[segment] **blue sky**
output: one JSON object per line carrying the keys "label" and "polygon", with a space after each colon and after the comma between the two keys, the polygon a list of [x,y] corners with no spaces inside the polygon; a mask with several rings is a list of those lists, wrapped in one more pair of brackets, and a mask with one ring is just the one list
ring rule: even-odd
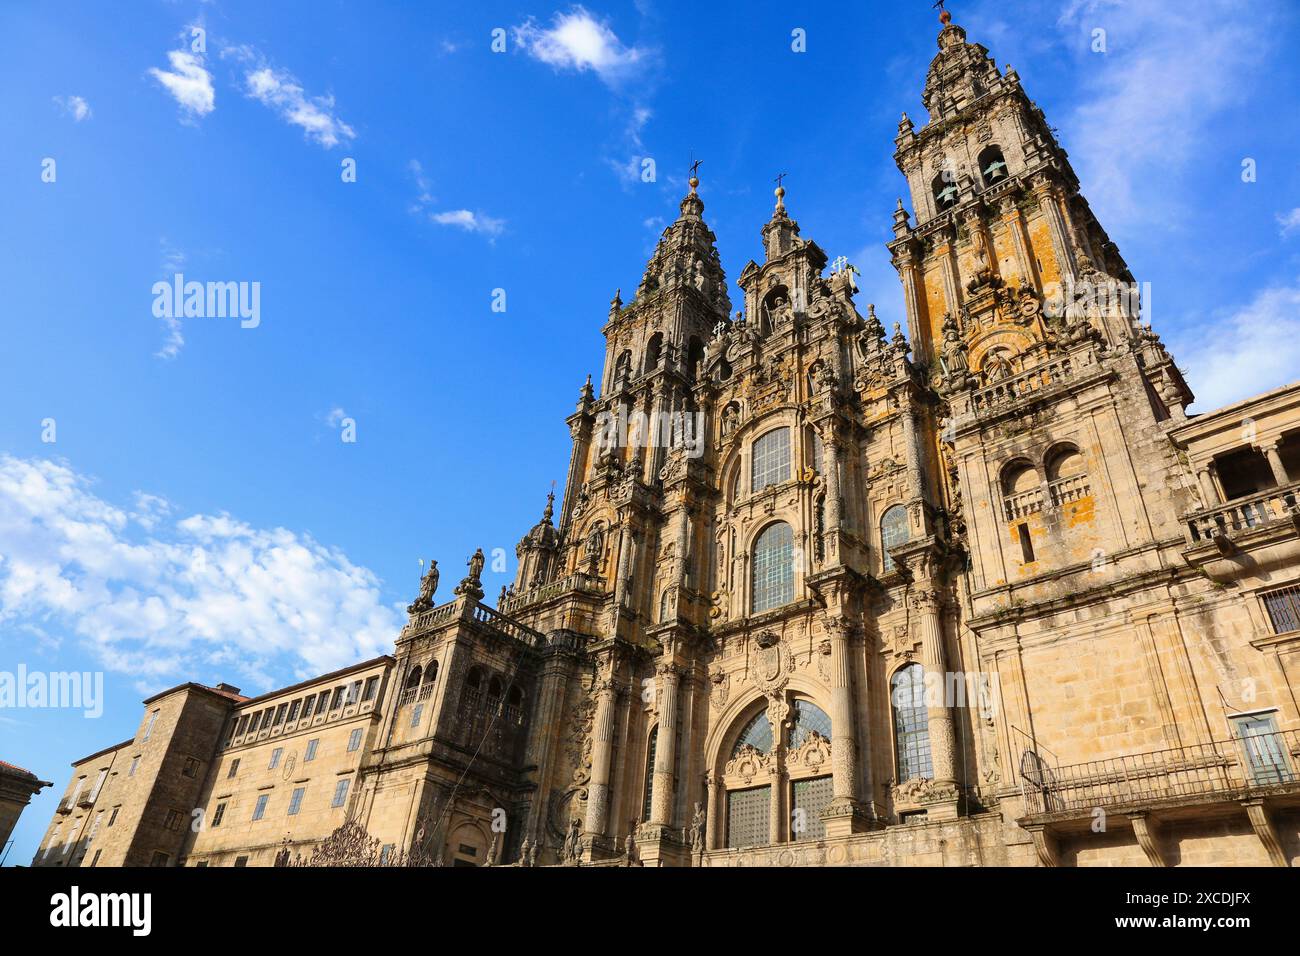
{"label": "blue sky", "polygon": [[[445,599],[475,546],[508,554],[508,571],[485,576],[490,597],[514,574],[513,548],[568,467],[567,416],[584,378],[602,367],[602,326],[614,289],[634,290],[659,231],[675,216],[691,154],[703,160],[701,193],[730,280],[758,256],[775,174],[787,172],[788,210],[831,256],[846,255],[861,269],[861,295],[887,323],[901,319],[901,296],[884,247],[902,180],[891,159],[900,111],[923,121],[919,97],[939,26],[929,3],[785,4],[612,3],[599,6],[220,2],[7,4],[0,11],[0,53],[11,81],[0,87],[0,274],[7,314],[0,378],[0,670],[103,672],[104,714],[89,720],[76,708],[0,709],[0,757],[56,782],[23,816],[8,863],[28,863],[74,759],[134,734],[143,695],[185,680],[230,682],[253,694],[390,648],[425,557],[440,560]],[[1074,2],[1047,14],[1039,3],[957,2],[953,16],[1003,64],[1012,62],[1070,151],[1091,203],[1140,281],[1151,282],[1154,324],[1188,373],[1202,410],[1295,379],[1300,368],[1300,153],[1296,19],[1278,4]],[[180,271],[192,280],[260,282],[260,325],[243,329],[235,318],[160,319],[153,314],[153,283]],[[806,31],[806,53],[792,51],[793,30]],[[655,181],[640,180],[643,159],[655,160]],[[492,311],[494,289],[505,289],[506,311]],[[1256,182],[1241,181],[1246,158],[1255,160]],[[1105,30],[1105,52],[1092,51],[1094,30]],[[344,161],[355,161],[356,182],[342,181]]]}

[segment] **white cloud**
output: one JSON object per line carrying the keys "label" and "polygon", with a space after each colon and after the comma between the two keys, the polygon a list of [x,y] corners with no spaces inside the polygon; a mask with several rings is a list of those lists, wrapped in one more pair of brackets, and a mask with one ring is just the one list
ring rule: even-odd
{"label": "white cloud", "polygon": [[206,69],[203,57],[187,51],[174,50],[167,53],[173,71],[167,71],[157,68],[150,68],[148,72],[168,91],[180,106],[186,118],[201,117],[211,113],[215,107],[215,94],[211,73]]}
{"label": "white cloud", "polygon": [[438,224],[458,227],[470,232],[482,233],[490,237],[496,237],[504,231],[505,220],[491,217],[465,209],[459,209],[430,214],[430,220]]}
{"label": "white cloud", "polygon": [[1153,212],[1148,182],[1170,183],[1204,148],[1209,124],[1248,94],[1270,39],[1267,18],[1230,0],[1184,0],[1173,19],[1162,4],[1117,4],[1108,0],[1076,0],[1062,18],[1063,25],[1090,38],[1092,29],[1106,30],[1108,52],[1085,54],[1084,99],[1068,123],[1071,154],[1101,221],[1113,224],[1151,220]]}
{"label": "white cloud", "polygon": [[633,74],[645,59],[645,50],[624,45],[606,23],[598,19],[581,6],[576,6],[568,12],[555,14],[550,28],[540,28],[533,18],[514,28],[515,41],[531,56],[558,69],[570,69],[580,72],[592,70],[605,82],[614,85]]}
{"label": "white cloud", "polygon": [[1277,220],[1281,229],[1281,234],[1284,238],[1289,236],[1293,233],[1300,230],[1300,206],[1284,214],[1277,214]]}
{"label": "white cloud", "polygon": [[379,582],[373,573],[307,535],[282,528],[259,529],[228,515],[193,515],[175,521],[171,504],[156,496],[136,493],[133,511],[119,508],[92,493],[91,481],[61,462],[0,456],[0,624],[10,631],[57,628],[78,639],[104,668],[134,674],[153,685],[171,680],[253,679],[261,683],[327,671],[389,650],[402,621],[397,611],[381,602]]}
{"label": "white cloud", "polygon": [[245,72],[246,94],[278,112],[286,122],[303,128],[305,137],[331,149],[342,141],[356,138],[354,130],[334,113],[334,100],[332,96],[309,96],[293,74],[266,66]]}
{"label": "white cloud", "polygon": [[[1171,352],[1185,370],[1197,396],[1195,407],[1199,410],[1211,410],[1288,383],[1300,376],[1300,282],[1290,286],[1276,286],[1259,292],[1252,301],[1226,316],[1182,324],[1188,330],[1170,342]],[[1212,326],[1213,334],[1207,334],[1207,326]]]}
{"label": "white cloud", "polygon": [[53,101],[57,104],[66,115],[70,115],[77,123],[90,118],[93,114],[89,104],[82,96],[71,95],[66,97],[59,96],[53,97]]}

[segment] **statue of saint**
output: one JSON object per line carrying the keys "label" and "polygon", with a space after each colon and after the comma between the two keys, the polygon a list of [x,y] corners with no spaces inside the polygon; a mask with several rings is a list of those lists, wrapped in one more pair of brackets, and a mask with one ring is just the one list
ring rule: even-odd
{"label": "statue of saint", "polygon": [[694,811],[690,832],[690,839],[693,852],[698,852],[704,850],[705,815],[700,802],[695,802]]}
{"label": "statue of saint", "polygon": [[421,580],[420,593],[420,598],[431,603],[439,582],[439,573],[436,560],[430,559],[428,570]]}
{"label": "statue of saint", "polygon": [[481,548],[478,548],[468,561],[469,573],[469,578],[476,584],[480,582],[482,570],[485,563],[484,555]]}

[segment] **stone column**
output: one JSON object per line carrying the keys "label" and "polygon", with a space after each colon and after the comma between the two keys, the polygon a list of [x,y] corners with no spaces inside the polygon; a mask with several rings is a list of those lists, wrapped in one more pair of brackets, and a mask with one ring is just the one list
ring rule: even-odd
{"label": "stone column", "polygon": [[719,777],[711,772],[707,777],[707,807],[705,843],[706,849],[718,849],[722,847],[719,841],[721,823],[724,813],[721,801],[725,796]]}
{"label": "stone column", "polygon": [[916,499],[925,497],[923,486],[919,448],[917,441],[917,430],[914,411],[911,407],[910,397],[904,392],[900,397],[900,408],[903,418],[906,465],[908,475],[910,498]]}
{"label": "stone column", "polygon": [[1058,259],[1058,270],[1062,282],[1072,286],[1077,278],[1077,266],[1068,226],[1059,201],[1059,191],[1049,180],[1040,178],[1033,185],[1034,193],[1046,215],[1055,253]]}
{"label": "stone column", "polygon": [[1209,464],[1197,471],[1197,475],[1206,508],[1212,508],[1221,503],[1209,466]]}
{"label": "stone column", "polygon": [[857,742],[854,733],[854,715],[855,709],[850,657],[850,628],[847,622],[840,621],[830,628],[831,709],[833,801],[840,804],[856,802],[858,798],[857,787]]}
{"label": "stone column", "polygon": [[[924,669],[927,676],[934,675],[927,683],[927,712],[933,774],[935,784],[952,784],[956,782],[955,763],[955,739],[953,719],[944,699],[947,680],[947,669],[942,627],[942,597],[938,591],[926,587],[913,595],[913,605],[920,615],[920,630]],[[932,690],[938,690],[939,700],[930,699]]]}
{"label": "stone column", "polygon": [[674,804],[673,781],[675,771],[678,713],[678,700],[681,672],[675,664],[660,665],[658,672],[660,683],[659,717],[652,791],[650,824],[667,827],[672,825]]}
{"label": "stone column", "polygon": [[1265,455],[1275,480],[1280,487],[1290,484],[1292,480],[1289,476],[1279,454],[1279,445],[1276,440],[1269,443],[1260,445],[1259,449]]}
{"label": "stone column", "polygon": [[842,505],[840,489],[839,460],[839,450],[837,441],[833,435],[829,434],[823,437],[823,460],[822,465],[826,486],[826,530],[827,534],[838,530],[840,525]]}
{"label": "stone column", "polygon": [[616,709],[617,689],[612,681],[604,680],[598,690],[596,709],[593,724],[592,772],[590,780],[585,827],[587,833],[596,836],[603,836],[607,827],[610,790],[609,784]]}

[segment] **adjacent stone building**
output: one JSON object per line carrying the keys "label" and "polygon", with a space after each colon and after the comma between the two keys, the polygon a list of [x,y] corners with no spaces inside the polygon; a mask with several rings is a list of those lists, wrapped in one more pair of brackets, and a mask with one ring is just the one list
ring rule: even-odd
{"label": "adjacent stone building", "polygon": [[1031,865],[1289,865],[1300,852],[1300,382],[1212,413],[1188,416],[1193,393],[1142,312],[1133,275],[1088,206],[1065,152],[1017,77],[945,17],[924,89],[925,126],[903,117],[894,145],[913,213],[899,200],[889,250],[902,284],[908,334],[855,307],[853,269],[803,236],[778,187],[759,261],[741,270],[736,314],[694,175],[631,300],[610,303],[600,392],[588,381],[568,422],[573,448],[564,494],[518,544],[518,577],[493,608],[483,603],[480,551],[448,602],[436,603],[437,566],[426,577],[392,655],[249,701],[232,688],[185,685],[150,700],[137,738],[80,762],[37,863],[228,865],[323,861],[719,866],[760,864]]}

